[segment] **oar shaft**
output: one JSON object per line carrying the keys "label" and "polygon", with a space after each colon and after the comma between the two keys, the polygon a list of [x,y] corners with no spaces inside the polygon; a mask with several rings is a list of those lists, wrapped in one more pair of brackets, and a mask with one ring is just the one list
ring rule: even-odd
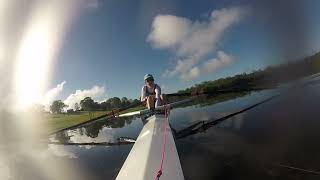
{"label": "oar shaft", "polygon": [[117,109],[113,109],[112,111],[97,117],[81,123],[71,126],[58,130],[49,134],[50,135],[51,135],[64,131],[76,128],[85,124],[90,123],[99,119],[103,118],[110,119],[116,116],[114,115],[116,114],[126,110],[139,105],[143,103],[141,102],[137,102],[139,103],[132,104],[126,107]]}
{"label": "oar shaft", "polygon": [[237,92],[254,91],[260,90],[273,89],[271,88],[250,88],[246,89],[224,89],[220,90],[206,91],[198,91],[192,92],[180,93],[176,93],[164,94],[169,97],[178,96],[189,96],[206,95],[216,95],[224,93],[233,93]]}

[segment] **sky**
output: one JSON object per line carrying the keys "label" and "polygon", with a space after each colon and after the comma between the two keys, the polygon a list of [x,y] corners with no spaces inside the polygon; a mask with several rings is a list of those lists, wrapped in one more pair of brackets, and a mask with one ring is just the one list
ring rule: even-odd
{"label": "sky", "polygon": [[258,1],[254,3],[244,0],[240,1],[220,0],[185,1],[179,0],[144,0],[140,1],[124,0],[84,0],[84,4],[70,24],[66,31],[52,66],[50,79],[43,97],[42,103],[47,105],[56,99],[61,99],[71,107],[85,97],[90,96],[97,101],[102,101],[115,96],[120,97],[139,98],[141,88],[144,84],[143,77],[147,72],[154,75],[156,83],[160,85],[165,93],[175,92],[206,80],[211,80],[246,72],[250,72],[289,60],[300,58],[318,51],[320,47],[319,1],[310,0],[297,3],[278,3],[278,1]]}

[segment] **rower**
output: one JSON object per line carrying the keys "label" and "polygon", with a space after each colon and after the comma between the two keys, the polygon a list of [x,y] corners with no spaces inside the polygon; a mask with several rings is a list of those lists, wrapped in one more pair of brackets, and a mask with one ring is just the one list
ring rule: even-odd
{"label": "rower", "polygon": [[162,99],[161,90],[160,86],[154,83],[154,79],[152,75],[150,74],[146,74],[144,77],[145,84],[142,88],[141,93],[141,102],[142,102],[147,105],[146,106],[148,109],[153,110],[157,107],[161,105],[162,105]]}

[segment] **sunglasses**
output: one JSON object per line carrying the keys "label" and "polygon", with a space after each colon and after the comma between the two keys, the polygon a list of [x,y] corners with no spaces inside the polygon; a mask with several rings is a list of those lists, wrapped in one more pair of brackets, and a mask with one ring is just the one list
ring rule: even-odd
{"label": "sunglasses", "polygon": [[151,79],[146,79],[146,82],[153,82],[155,80]]}

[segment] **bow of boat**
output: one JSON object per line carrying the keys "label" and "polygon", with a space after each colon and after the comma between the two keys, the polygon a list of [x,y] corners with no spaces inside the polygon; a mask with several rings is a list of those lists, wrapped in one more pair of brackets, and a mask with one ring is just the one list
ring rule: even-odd
{"label": "bow of boat", "polygon": [[180,180],[184,179],[184,178],[173,136],[166,117],[163,115],[154,115],[148,118],[148,123],[144,126],[133,147],[129,154],[118,175],[116,180],[122,180],[135,179],[137,180],[154,179],[157,173],[160,170],[162,162],[162,171],[161,180],[169,180],[175,179]]}

